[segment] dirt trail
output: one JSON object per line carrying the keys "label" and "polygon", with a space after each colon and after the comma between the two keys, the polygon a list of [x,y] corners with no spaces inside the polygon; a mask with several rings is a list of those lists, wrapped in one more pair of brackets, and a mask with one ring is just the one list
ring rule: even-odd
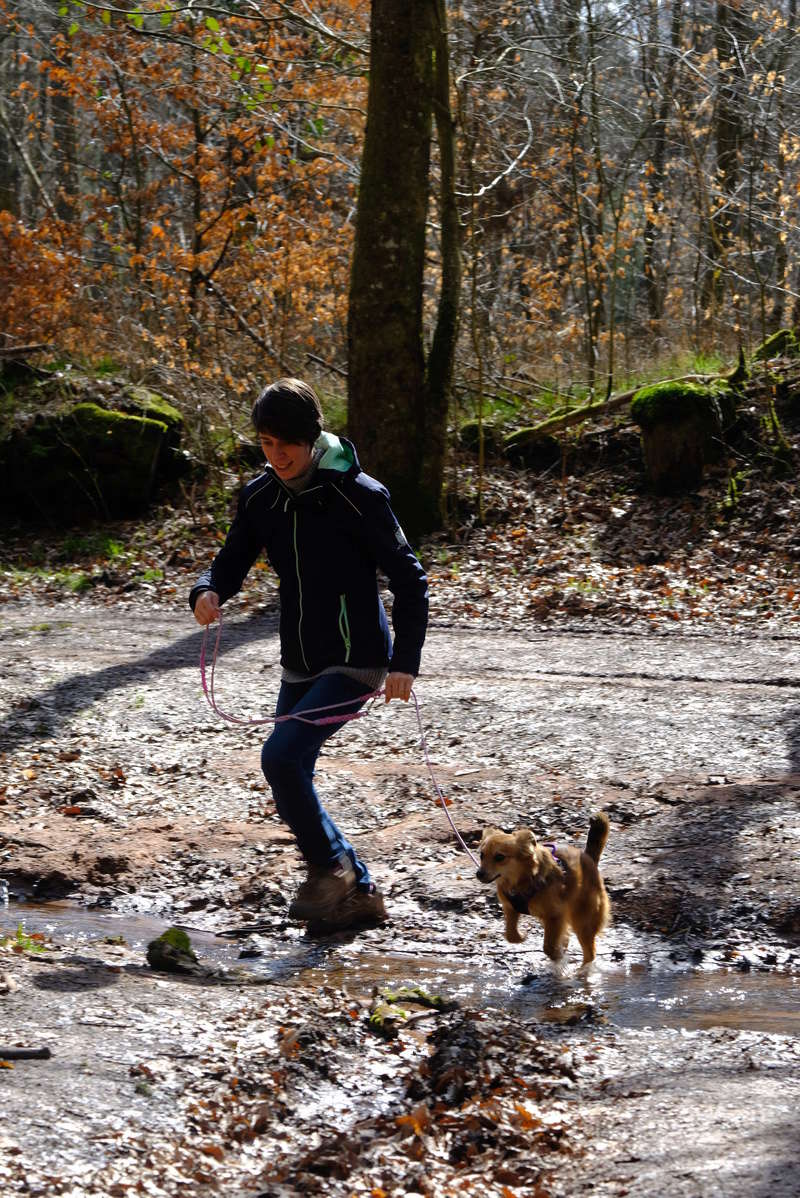
{"label": "dirt trail", "polygon": [[[386,928],[314,942],[285,918],[299,863],[290,839],[274,818],[258,771],[259,733],[221,725],[204,705],[197,668],[200,640],[182,609],[102,608],[75,601],[52,606],[20,602],[4,606],[0,691],[0,868],[18,902],[0,917],[0,929],[44,930],[54,945],[42,953],[0,951],[0,1041],[48,1045],[54,1056],[0,1072],[5,1117],[0,1138],[0,1186],[10,1193],[125,1194],[137,1176],[153,1194],[420,1194],[603,1195],[795,1195],[799,1104],[800,893],[796,847],[800,823],[800,637],[621,633],[576,623],[543,632],[433,624],[417,689],[431,757],[458,826],[472,845],[484,824],[529,825],[545,839],[583,839],[591,811],[604,806],[613,825],[603,864],[616,915],[591,977],[577,977],[575,952],[563,977],[548,970],[536,928],[522,947],[504,944],[495,897],[480,887],[432,797],[412,707],[378,707],[337,736],[320,762],[320,786],[385,890],[393,918]],[[217,678],[221,705],[241,716],[269,708],[278,673],[275,613],[267,611],[226,621]],[[211,967],[247,967],[246,980],[158,976],[144,965],[142,946],[169,921],[198,929],[198,952]],[[375,985],[422,984],[461,1004],[447,1015],[424,1013],[388,1042],[368,1032],[365,1015]],[[252,922],[260,929],[245,942],[217,939],[211,933]],[[125,932],[126,945],[103,942],[115,929]]]}

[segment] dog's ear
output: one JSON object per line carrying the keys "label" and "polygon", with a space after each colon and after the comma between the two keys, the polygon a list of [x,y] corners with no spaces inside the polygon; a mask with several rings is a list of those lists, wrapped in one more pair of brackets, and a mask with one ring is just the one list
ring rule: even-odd
{"label": "dog's ear", "polygon": [[526,828],[520,828],[515,833],[515,839],[517,848],[521,856],[532,859],[537,845],[536,838],[530,829]]}
{"label": "dog's ear", "polygon": [[479,847],[482,847],[496,832],[498,830],[492,827],[488,827],[483,830],[480,842]]}

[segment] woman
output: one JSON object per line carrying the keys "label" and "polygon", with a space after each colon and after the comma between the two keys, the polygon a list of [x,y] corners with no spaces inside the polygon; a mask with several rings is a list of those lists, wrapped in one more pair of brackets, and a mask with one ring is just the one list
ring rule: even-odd
{"label": "woman", "polygon": [[[386,701],[409,698],[419,667],[428,614],[427,580],[390,507],[387,489],[362,471],[352,443],[322,431],[322,411],[314,390],[302,380],[283,378],[264,389],[253,407],[252,418],[267,464],[265,471],[245,486],[223,548],[189,594],[196,621],[205,626],[218,618],[220,605],[237,592],[258,555],[264,550],[280,581],[280,631],[282,680],[276,707],[279,716],[345,703],[335,710],[352,715],[374,691],[384,687]],[[281,819],[289,825],[307,865],[307,876],[289,907],[289,915],[322,932],[386,920],[385,904],[365,865],[320,802],[312,778],[321,745],[342,726],[288,720],[275,725],[262,750],[262,767]],[[385,575],[393,595],[393,641],[376,579],[378,569]]]}

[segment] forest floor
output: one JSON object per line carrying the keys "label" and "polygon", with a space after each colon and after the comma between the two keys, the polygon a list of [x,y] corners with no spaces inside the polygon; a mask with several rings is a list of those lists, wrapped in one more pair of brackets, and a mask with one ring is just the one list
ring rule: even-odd
{"label": "forest floor", "polygon": [[[778,1198],[796,1194],[800,1060],[800,816],[800,601],[797,485],[791,480],[752,481],[738,509],[725,511],[718,479],[687,499],[657,499],[606,461],[565,479],[496,470],[486,485],[487,524],[427,544],[433,615],[417,692],[432,765],[459,830],[473,850],[484,826],[529,826],[543,839],[582,843],[593,810],[609,812],[612,833],[601,862],[615,915],[592,971],[582,975],[574,943],[561,972],[548,965],[534,921],[524,945],[507,945],[493,888],[482,887],[433,795],[413,705],[378,706],[336,735],[320,758],[319,787],[385,892],[392,921],[368,932],[313,938],[285,914],[300,873],[299,855],[273,812],[259,769],[260,732],[222,724],[205,705],[198,670],[201,636],[185,606],[189,580],[217,543],[212,520],[164,509],[150,524],[115,526],[113,555],[55,537],[23,537],[6,545],[0,688],[0,873],[11,885],[11,906],[0,910],[0,1002],[0,1189],[7,1194],[124,1195],[496,1195],[500,1198],[594,1195]],[[276,587],[261,570],[226,616],[217,674],[218,701],[240,717],[270,710],[278,672]],[[172,923],[188,928],[202,967],[192,975],[160,974],[145,963],[146,943]],[[408,1002],[391,1035],[376,1035],[367,1019],[376,989],[419,986],[447,1001],[443,1011]],[[3,1047],[49,1048],[48,1060],[3,1059]]]}

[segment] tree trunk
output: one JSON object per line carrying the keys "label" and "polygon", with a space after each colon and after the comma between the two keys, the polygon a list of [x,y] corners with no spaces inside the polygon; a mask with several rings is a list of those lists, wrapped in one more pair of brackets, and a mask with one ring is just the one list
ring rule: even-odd
{"label": "tree trunk", "polygon": [[659,5],[656,0],[650,0],[650,30],[647,49],[643,53],[646,89],[653,98],[653,127],[650,137],[650,170],[647,176],[649,207],[645,223],[643,243],[643,272],[651,327],[658,330],[664,314],[668,254],[663,244],[663,231],[660,220],[667,188],[667,132],[672,102],[677,60],[680,53],[682,34],[682,0],[672,0],[669,47],[663,77],[658,69],[659,49]]}
{"label": "tree trunk", "polygon": [[[59,218],[66,222],[75,219],[75,204],[79,194],[79,183],[77,173],[77,148],[76,125],[73,99],[67,87],[60,81],[51,84],[50,100],[54,140],[59,152],[59,163],[56,184],[55,204]],[[60,65],[71,74],[74,69],[73,57],[68,43]]]}
{"label": "tree trunk", "polygon": [[[773,294],[773,305],[768,331],[773,332],[782,328],[785,316],[789,263],[788,240],[788,216],[785,198],[790,194],[791,186],[787,173],[786,145],[788,141],[788,125],[786,111],[787,96],[785,87],[780,87],[777,98],[776,135],[777,142],[776,159],[776,180],[774,190],[774,220],[776,228],[775,253],[775,274]],[[783,38],[777,68],[779,74],[784,74],[791,55],[791,39],[797,36],[797,0],[789,0],[786,33]]]}
{"label": "tree trunk", "polygon": [[705,275],[703,301],[712,317],[720,306],[723,297],[728,255],[736,232],[736,197],[741,177],[741,158],[745,137],[743,103],[747,85],[744,64],[744,57],[750,34],[748,16],[742,11],[741,0],[717,3],[714,37],[717,59],[718,79],[714,123],[717,205],[711,210],[707,256],[712,265]]}
{"label": "tree trunk", "polygon": [[[0,98],[0,211],[6,211],[17,217],[20,211],[20,183],[18,138],[14,133],[12,127],[13,117],[9,116]],[[7,39],[6,52],[0,62],[0,97],[15,93],[23,73],[19,65],[17,37],[8,35]]]}
{"label": "tree trunk", "polygon": [[[460,276],[457,215],[454,194],[454,158],[443,0],[373,0],[368,108],[351,275],[348,330],[349,370],[348,430],[356,444],[365,469],[389,486],[397,513],[413,536],[441,524],[447,408],[458,313]],[[442,284],[437,321],[429,360],[424,351],[423,290],[433,114],[439,134],[441,165]]]}

